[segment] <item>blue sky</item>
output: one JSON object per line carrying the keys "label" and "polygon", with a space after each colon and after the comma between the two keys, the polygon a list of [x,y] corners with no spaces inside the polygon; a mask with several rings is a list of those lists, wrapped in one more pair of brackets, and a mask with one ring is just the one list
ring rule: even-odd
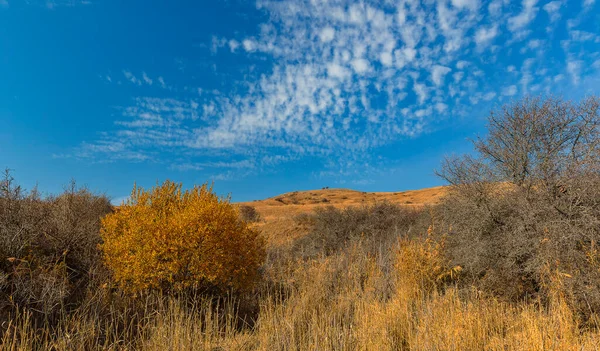
{"label": "blue sky", "polygon": [[28,189],[37,183],[43,192],[58,192],[71,178],[115,199],[128,195],[134,182],[147,187],[168,178],[188,186],[214,180],[216,190],[238,201],[258,199],[288,191],[329,187],[345,187],[368,191],[398,191],[442,184],[432,173],[446,154],[470,152],[468,139],[485,132],[485,117],[491,108],[529,94],[556,94],[575,99],[598,92],[600,80],[600,0],[508,1],[504,0],[292,1],[204,1],[0,0],[0,166],[12,169],[17,180]]}

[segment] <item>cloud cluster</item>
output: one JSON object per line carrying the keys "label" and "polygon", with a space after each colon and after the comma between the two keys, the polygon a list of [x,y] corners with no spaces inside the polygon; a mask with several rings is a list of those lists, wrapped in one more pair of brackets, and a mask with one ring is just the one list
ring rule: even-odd
{"label": "cloud cluster", "polygon": [[[39,6],[44,7],[50,10],[62,7],[70,7],[91,5],[93,2],[90,0],[35,0],[17,1],[11,0],[10,3],[14,4],[15,2],[19,5],[28,5]],[[10,0],[0,0],[0,7],[9,7],[9,1]]]}
{"label": "cloud cluster", "polygon": [[[151,86],[154,84],[161,87],[165,89],[171,89],[165,82],[164,77],[160,76],[155,79],[150,78],[146,72],[142,72],[141,76],[137,76],[128,70],[123,70],[123,75],[126,81],[139,86],[146,85]],[[107,75],[107,79],[110,83],[113,79]]]}
{"label": "cloud cluster", "polygon": [[[251,168],[264,161],[255,155],[322,155],[343,157],[369,154],[369,150],[396,140],[421,134],[433,125],[466,112],[471,105],[526,93],[550,92],[565,76],[576,87],[586,75],[598,74],[592,63],[599,59],[597,49],[585,43],[597,43],[600,37],[582,28],[595,5],[593,0],[583,0],[577,4],[560,0],[543,3],[537,0],[495,0],[485,3],[478,0],[402,0],[396,1],[312,0],[258,0],[257,9],[268,14],[268,21],[260,25],[260,34],[250,37],[213,39],[214,50],[227,50],[229,54],[266,58],[272,63],[271,70],[254,73],[235,93],[196,97],[188,101],[137,99],[135,105],[123,111],[125,119],[117,122],[119,130],[87,148],[103,148],[103,143],[124,143],[123,150],[142,154],[162,147],[174,152],[225,153],[252,161],[242,165]],[[135,85],[165,84],[147,76],[124,71],[124,78]],[[568,37],[551,42],[544,40],[559,26],[567,27]],[[184,163],[185,169],[220,168],[224,165]]]}

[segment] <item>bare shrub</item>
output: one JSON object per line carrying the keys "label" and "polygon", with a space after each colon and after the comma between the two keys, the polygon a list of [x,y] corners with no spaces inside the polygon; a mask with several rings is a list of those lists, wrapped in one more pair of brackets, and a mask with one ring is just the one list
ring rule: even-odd
{"label": "bare shrub", "polygon": [[111,211],[110,201],[104,196],[93,194],[84,188],[77,188],[73,181],[62,195],[42,198],[35,189],[27,192],[17,185],[7,169],[0,185],[0,268],[3,278],[1,292],[6,299],[3,307],[12,310],[19,308],[28,308],[47,316],[80,301],[85,293],[90,281],[101,269],[97,246],[100,242],[99,230],[101,217]]}
{"label": "bare shrub", "polygon": [[42,226],[47,214],[46,209],[35,190],[30,193],[28,193],[15,183],[14,179],[8,170],[6,170],[3,178],[0,182],[0,251],[3,257],[3,261],[11,257],[19,257],[23,256],[26,250],[36,241],[39,234],[38,229]]}
{"label": "bare shrub", "polygon": [[453,157],[446,160],[439,174],[453,185],[453,191],[436,210],[450,232],[450,253],[455,264],[465,267],[465,276],[485,290],[512,299],[535,296],[546,298],[548,293],[548,272],[561,271],[568,277],[565,284],[580,312],[587,314],[600,312],[600,274],[599,267],[592,257],[600,237],[600,98],[591,97],[576,103],[554,98],[526,98],[492,112],[488,119],[488,135],[473,142],[478,156]]}
{"label": "bare shrub", "polygon": [[298,225],[303,226],[310,226],[314,225],[314,216],[310,213],[300,213],[294,217],[294,220]]}
{"label": "bare shrub", "polygon": [[243,221],[252,223],[253,222],[259,222],[261,218],[259,213],[258,212],[255,207],[247,205],[242,205],[240,206],[239,207],[239,211],[240,217]]}
{"label": "bare shrub", "polygon": [[310,255],[320,253],[331,254],[346,247],[350,241],[362,240],[364,245],[373,250],[395,239],[400,235],[406,233],[411,225],[415,223],[419,215],[419,211],[402,207],[386,202],[381,202],[370,206],[354,207],[349,207],[342,209],[338,209],[332,206],[317,208],[313,214],[300,216],[296,219],[312,226],[310,235],[300,239],[296,245]]}

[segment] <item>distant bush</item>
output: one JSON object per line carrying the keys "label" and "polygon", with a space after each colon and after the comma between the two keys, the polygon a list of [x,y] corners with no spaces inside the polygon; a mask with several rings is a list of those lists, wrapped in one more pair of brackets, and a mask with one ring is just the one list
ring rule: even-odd
{"label": "distant bush", "polygon": [[256,209],[255,207],[247,205],[241,205],[240,207],[239,205],[239,210],[240,218],[244,221],[251,223],[260,221],[260,215]]}
{"label": "distant bush", "polygon": [[440,174],[453,185],[451,193],[438,208],[439,216],[448,227],[449,251],[454,263],[465,268],[464,277],[468,277],[467,285],[475,284],[485,291],[511,299],[538,296],[546,300],[549,293],[548,287],[553,275],[559,274],[573,303],[585,314],[600,313],[600,270],[598,248],[600,238],[600,98],[591,97],[577,103],[554,99],[527,98],[492,112],[488,119],[488,136],[474,141],[478,155],[447,159]]}
{"label": "distant bush", "polygon": [[294,216],[294,222],[299,225],[302,226],[310,226],[314,225],[314,214],[304,212]]}
{"label": "distant bush", "polygon": [[8,170],[0,182],[0,290],[3,297],[3,308],[10,310],[22,308],[41,313],[46,318],[62,309],[78,303],[86,292],[89,283],[101,270],[97,246],[100,242],[99,230],[100,226],[100,218],[112,210],[109,200],[104,196],[93,194],[84,188],[77,188],[73,181],[61,195],[42,198],[35,189],[27,192],[17,185]]}
{"label": "distant bush", "polygon": [[104,242],[101,246],[106,263],[123,289],[132,292],[139,292],[147,290],[182,291],[193,289],[243,290],[251,287],[258,277],[258,270],[265,258],[265,242],[256,230],[249,228],[245,222],[240,220],[236,208],[229,203],[228,199],[220,199],[207,185],[197,186],[190,190],[183,191],[181,185],[168,181],[150,190],[134,187],[130,199],[113,213],[103,218],[101,234]]}
{"label": "distant bush", "polygon": [[389,244],[390,241],[397,239],[399,235],[406,234],[409,228],[416,223],[420,215],[419,211],[405,208],[386,202],[381,202],[370,206],[354,207],[349,207],[342,209],[338,209],[332,206],[316,208],[313,214],[298,215],[295,220],[300,224],[307,224],[311,226],[311,231],[309,235],[301,239],[296,245],[308,252],[331,254],[347,246],[350,241],[362,240],[367,249],[375,249],[381,245]]}

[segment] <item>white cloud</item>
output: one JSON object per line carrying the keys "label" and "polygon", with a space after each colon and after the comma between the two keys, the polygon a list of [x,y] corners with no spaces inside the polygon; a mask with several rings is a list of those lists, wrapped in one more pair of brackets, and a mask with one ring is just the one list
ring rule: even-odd
{"label": "white cloud", "polygon": [[447,111],[448,107],[448,105],[444,103],[439,102],[435,104],[435,108],[438,113],[443,113]]}
{"label": "white cloud", "polygon": [[387,52],[383,52],[382,54],[381,52],[380,59],[381,63],[386,66],[391,66],[393,63],[393,58],[391,53]]}
{"label": "white cloud", "polygon": [[369,62],[365,59],[356,59],[351,62],[351,64],[354,70],[357,74],[361,74],[367,72],[370,68]]}
{"label": "white cloud", "polygon": [[457,51],[469,43],[466,32],[476,24],[475,17],[471,14],[459,13],[462,8],[469,8],[474,11],[478,5],[478,1],[459,1],[454,5],[458,5],[458,9],[448,8],[445,1],[439,1],[436,6],[436,12],[438,25],[441,30],[440,35],[444,37],[445,41],[442,48],[448,53],[452,53]]}
{"label": "white cloud", "polygon": [[166,88],[167,87],[165,82],[162,76],[159,76],[158,78],[158,82],[159,82],[162,88]]}
{"label": "white cloud", "polygon": [[176,169],[182,171],[197,171],[207,169],[215,168],[236,169],[250,169],[255,167],[257,165],[253,160],[245,159],[243,160],[227,162],[221,161],[207,162],[183,163],[172,165],[171,169]]}
{"label": "white cloud", "polygon": [[581,73],[583,62],[584,61],[574,59],[571,57],[567,58],[566,67],[567,72],[571,78],[572,83],[576,85],[578,85],[581,79]]}
{"label": "white cloud", "polygon": [[567,20],[567,28],[570,29],[571,29],[579,25],[581,21],[580,18],[572,18]]}
{"label": "white cloud", "polygon": [[228,41],[228,43],[229,47],[232,52],[235,52],[236,50],[240,45],[240,44],[237,40],[233,39],[232,39]]}
{"label": "white cloud", "polygon": [[34,4],[41,5],[49,9],[54,9],[58,7],[71,7],[85,5],[90,5],[92,2],[89,0],[46,0],[44,1],[26,1],[25,4]]}
{"label": "white cloud", "polygon": [[583,0],[583,6],[586,7],[590,7],[594,5],[595,1],[596,0]]}
{"label": "white cloud", "polygon": [[543,8],[547,13],[552,23],[558,20],[561,16],[560,12],[559,12],[562,5],[562,1],[551,1],[543,6]]}
{"label": "white cloud", "polygon": [[242,44],[244,48],[247,52],[252,52],[256,50],[256,45],[254,41],[249,39],[244,39],[246,40],[243,40]]}
{"label": "white cloud", "polygon": [[527,47],[531,49],[537,49],[543,46],[544,45],[544,41],[539,39],[533,39],[528,42]]}
{"label": "white cloud", "polygon": [[462,79],[464,76],[464,72],[456,72],[453,74],[453,78],[456,83],[459,83]]}
{"label": "white cloud", "polygon": [[149,85],[152,85],[153,81],[146,73],[147,72],[143,72],[142,77],[145,83]]}
{"label": "white cloud", "polygon": [[501,15],[502,13],[503,4],[504,0],[492,0],[489,4],[488,6],[488,10],[489,14],[493,17],[497,17]]}
{"label": "white cloud", "polygon": [[417,117],[421,119],[430,115],[432,112],[431,108],[429,107],[430,108],[425,108],[416,110],[414,114]]}
{"label": "white cloud", "polygon": [[479,1],[477,0],[451,0],[452,5],[458,8],[467,8],[471,10],[476,10],[479,6]]}
{"label": "white cloud", "polygon": [[463,60],[459,60],[456,64],[456,68],[460,70],[464,69],[465,68],[469,65],[469,62]]}
{"label": "white cloud", "polygon": [[325,27],[327,28],[323,28],[319,36],[322,42],[329,42],[333,40],[335,36],[335,29],[334,29],[331,27]]}
{"label": "white cloud", "polygon": [[489,101],[496,97],[497,94],[494,92],[489,92],[487,93],[482,97],[484,101]]}
{"label": "white cloud", "polygon": [[[123,75],[127,81],[138,86],[146,85],[151,86],[153,85],[154,81],[145,71],[143,71],[140,78],[128,70],[122,70]],[[156,80],[157,80],[161,88],[169,89],[172,87],[167,86],[163,78],[159,76]],[[114,77],[106,76],[107,82],[112,82]],[[121,84],[119,80],[118,84]]]}
{"label": "white cloud", "polygon": [[522,0],[522,10],[519,14],[508,19],[508,27],[510,31],[514,33],[523,32],[530,22],[534,20],[537,14],[538,9],[535,5],[537,4],[537,0]]}
{"label": "white cloud", "polygon": [[589,32],[577,30],[571,30],[570,29],[569,34],[572,40],[581,42],[584,41],[593,41],[600,42],[600,37],[595,34]]}
{"label": "white cloud", "polygon": [[425,85],[419,83],[415,83],[413,87],[413,90],[417,96],[419,104],[423,104],[428,97],[428,91]]}
{"label": "white cloud", "polygon": [[132,83],[137,85],[141,85],[142,83],[139,79],[134,76],[130,71],[124,70],[123,73],[126,79]]}
{"label": "white cloud", "polygon": [[[464,0],[425,1],[403,0],[383,2],[351,0],[337,1],[293,0],[258,0],[257,7],[269,15],[252,37],[215,38],[211,43],[225,55],[239,55],[261,61],[260,65],[244,67],[238,78],[232,78],[219,92],[205,86],[178,88],[166,84],[162,77],[153,77],[140,70],[135,72],[123,71],[126,81],[134,84],[158,86],[177,93],[179,99],[165,100],[136,99],[132,106],[124,108],[113,132],[102,136],[98,142],[87,144],[85,153],[115,154],[112,158],[134,160],[153,159],[156,149],[172,153],[182,150],[185,154],[220,155],[226,163],[248,159],[252,165],[269,163],[257,155],[286,154],[285,160],[310,155],[343,161],[369,153],[363,152],[404,138],[426,132],[431,124],[439,124],[450,116],[468,116],[474,104],[506,96],[514,96],[557,84],[562,87],[582,81],[599,58],[587,45],[577,45],[578,40],[593,40],[583,25],[569,32],[568,45],[562,45],[568,62],[556,64],[561,57],[549,49],[552,41],[532,30],[534,21],[542,30],[561,13],[567,21],[574,19],[565,10],[565,3],[522,1],[522,6],[514,6],[507,0],[484,2]],[[187,167],[226,168],[225,163],[212,162],[208,165],[184,159],[179,163]],[[541,6],[549,16],[535,17]],[[532,33],[528,41],[514,41]]]}
{"label": "white cloud", "polygon": [[512,96],[516,95],[518,90],[516,86],[517,85],[513,85],[503,88],[502,93],[502,95],[507,96]]}
{"label": "white cloud", "polygon": [[351,23],[358,24],[358,25],[362,24],[365,18],[364,15],[364,11],[363,6],[360,5],[362,4],[355,4],[351,5],[348,11],[349,19]]}
{"label": "white cloud", "polygon": [[497,26],[493,26],[488,28],[482,28],[478,29],[475,35],[475,41],[478,47],[482,48],[486,46],[498,35],[498,31]]}
{"label": "white cloud", "polygon": [[449,73],[451,69],[447,67],[439,65],[434,65],[431,71],[432,79],[432,80],[436,86],[438,86],[442,85],[445,75]]}
{"label": "white cloud", "polygon": [[349,70],[344,67],[338,64],[334,63],[327,65],[327,69],[328,75],[334,78],[345,79],[349,77]]}
{"label": "white cloud", "polygon": [[412,62],[415,58],[417,54],[417,52],[414,48],[408,47],[401,50],[402,55],[405,61],[403,62],[408,63]]}

